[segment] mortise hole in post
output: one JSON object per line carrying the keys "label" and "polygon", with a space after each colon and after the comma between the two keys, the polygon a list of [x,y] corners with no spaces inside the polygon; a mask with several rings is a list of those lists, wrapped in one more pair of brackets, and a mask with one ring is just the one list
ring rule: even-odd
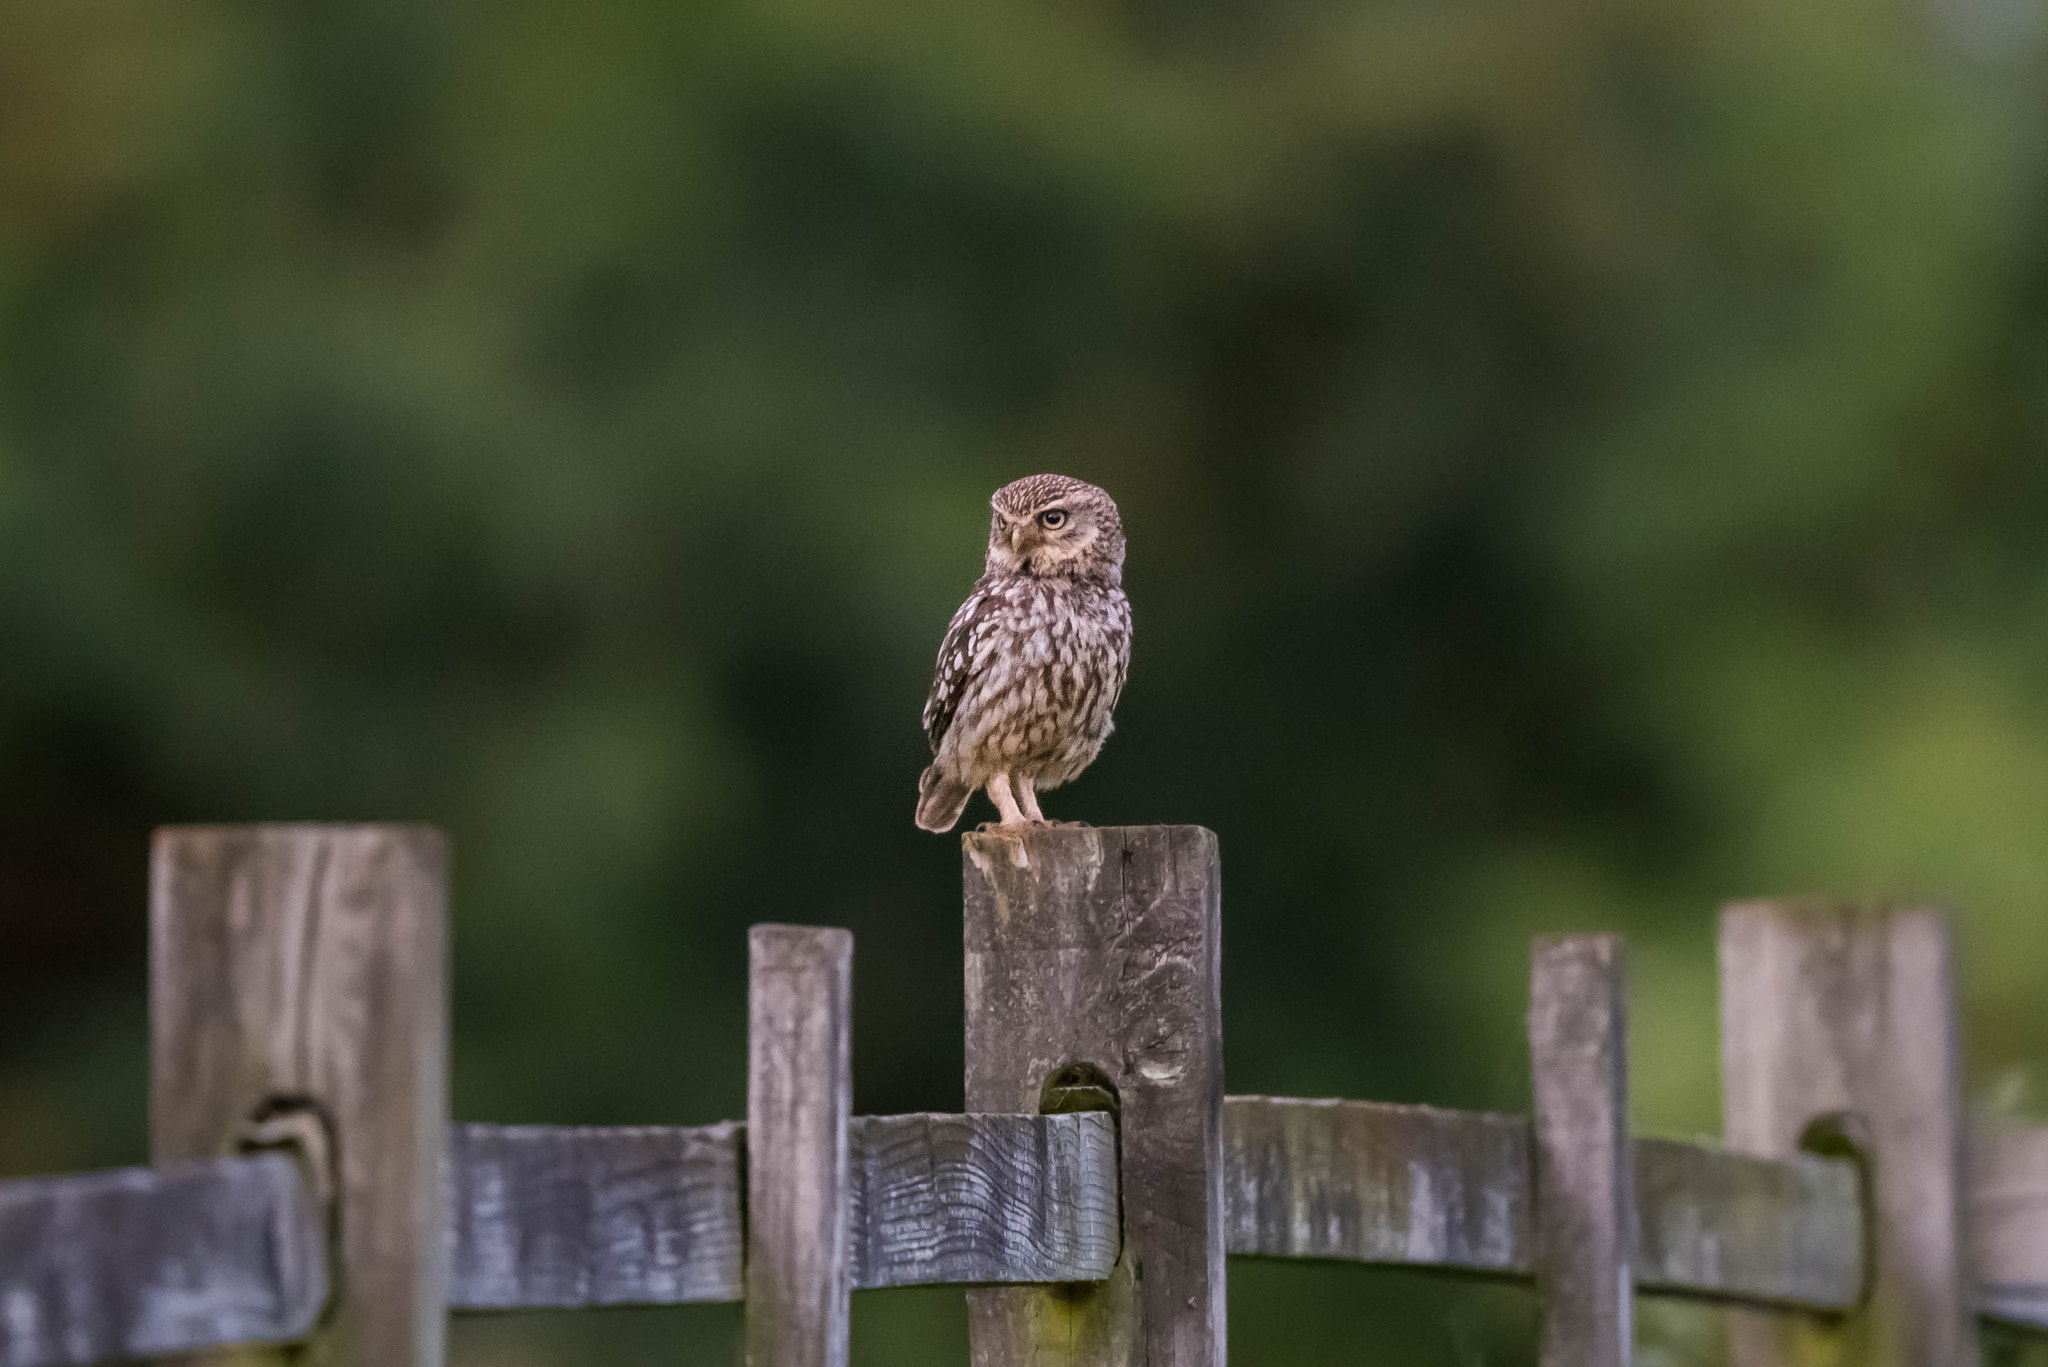
{"label": "mortise hole in post", "polygon": [[1856,1169],[1858,1201],[1861,1217],[1863,1278],[1852,1313],[1862,1310],[1868,1303],[1873,1289],[1878,1255],[1877,1222],[1871,1167],[1871,1136],[1867,1121],[1856,1112],[1840,1111],[1819,1114],[1806,1123],[1797,1145],[1802,1152],[1850,1161]]}
{"label": "mortise hole in post", "polygon": [[323,1222],[329,1269],[328,1299],[315,1323],[326,1323],[338,1301],[341,1281],[338,1156],[332,1119],[316,1099],[301,1095],[276,1095],[262,1101],[238,1134],[237,1153],[283,1152],[293,1157],[309,1184]]}
{"label": "mortise hole in post", "polygon": [[1073,1062],[1059,1068],[1049,1075],[1042,1086],[1039,1113],[1043,1115],[1106,1112],[1115,1117],[1120,1115],[1120,1101],[1116,1088],[1103,1070],[1085,1062]]}

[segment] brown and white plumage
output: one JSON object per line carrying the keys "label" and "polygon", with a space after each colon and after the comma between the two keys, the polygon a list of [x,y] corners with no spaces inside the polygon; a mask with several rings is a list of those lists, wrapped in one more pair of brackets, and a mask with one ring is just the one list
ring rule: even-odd
{"label": "brown and white plumage", "polygon": [[1045,474],[1014,481],[991,496],[993,516],[985,572],[949,624],[924,712],[924,725],[935,758],[920,779],[917,825],[941,834],[956,825],[973,790],[986,787],[1004,824],[1044,821],[1035,794],[1074,779],[1093,761],[1113,728],[1112,715],[1128,670],[1132,615],[1121,585],[1125,540],[1116,506],[1104,490],[1066,476]]}

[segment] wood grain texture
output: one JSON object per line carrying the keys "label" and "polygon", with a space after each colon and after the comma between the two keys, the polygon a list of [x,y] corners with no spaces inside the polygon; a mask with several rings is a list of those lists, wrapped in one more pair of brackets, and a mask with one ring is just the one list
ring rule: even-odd
{"label": "wood grain texture", "polygon": [[857,1119],[852,1126],[851,1236],[857,1289],[935,1283],[1072,1282],[1105,1279],[1114,1267],[1118,1251],[1116,1131],[1112,1118],[1101,1113],[1046,1116],[917,1114]]}
{"label": "wood grain texture", "polygon": [[306,1333],[327,1298],[327,1252],[318,1208],[292,1158],[271,1154],[217,1159],[163,1169],[135,1168],[0,1183],[0,1367],[65,1367],[116,1358],[144,1357],[236,1343],[291,1340]]}
{"label": "wood grain texture", "polygon": [[730,1301],[742,1298],[744,1234],[740,1169],[743,1125],[730,1123],[692,1128],[456,1125],[453,1129],[450,1170],[452,1241],[450,1307],[466,1310]]}
{"label": "wood grain texture", "polygon": [[2048,1126],[1998,1125],[1976,1133],[1971,1150],[1970,1231],[1974,1265],[1980,1278],[1979,1307],[1982,1314],[2008,1324],[2048,1330]]}
{"label": "wood grain texture", "polygon": [[[457,1125],[451,1155],[451,1309],[470,1310],[732,1301],[744,1298],[741,1166],[746,1126],[729,1122],[694,1128]],[[849,1124],[849,1245],[853,1288],[872,1289],[934,1283],[1064,1282],[1105,1277],[1117,1256],[1116,1138],[1109,1116],[913,1115],[853,1118]]]}
{"label": "wood grain texture", "polygon": [[747,1149],[746,1361],[749,1367],[846,1367],[851,1279],[850,1214],[850,1036],[852,936],[842,929],[757,924],[750,930],[749,1043]]}
{"label": "wood grain texture", "polygon": [[[0,1183],[0,1300],[15,1308],[0,1323],[0,1367],[295,1338],[324,1298],[324,1247],[316,1213],[289,1159],[271,1156]],[[741,1300],[743,1293],[738,1169],[745,1126],[731,1123],[689,1129],[457,1125],[451,1150],[451,1310],[477,1310]],[[1224,1105],[1228,1253],[1443,1268],[1526,1279],[1532,1272],[1528,1122],[1522,1117],[1370,1102],[1232,1097]],[[1059,1282],[1103,1277],[1117,1258],[1115,1132],[1106,1114],[855,1117],[850,1123],[850,1240],[856,1289],[932,1283]],[[1635,1139],[1639,1290],[1836,1312],[1854,1306],[1861,1286],[1863,1233],[1854,1163],[1808,1153],[1771,1161],[1682,1140]],[[1973,1148],[1974,1237],[1984,1316],[2023,1326],[2048,1327],[2048,1129],[2015,1127],[1979,1135]]]}
{"label": "wood grain texture", "polygon": [[1524,1117],[1369,1102],[1230,1096],[1223,1116],[1227,1248],[1230,1254],[1438,1266],[1512,1275],[1531,1271],[1528,1123]]}
{"label": "wood grain texture", "polygon": [[[1534,1273],[1529,1122],[1521,1116],[1369,1102],[1230,1096],[1224,1110],[1228,1250],[1233,1256],[1296,1257],[1449,1268],[1525,1279]],[[1640,1138],[1633,1141],[1638,1234],[1636,1274],[1638,1289],[1829,1311],[1852,1306],[1862,1285],[1862,1226],[1855,1166],[1847,1160],[1804,1154],[1785,1160],[1760,1159],[1686,1141]]]}
{"label": "wood grain texture", "polygon": [[1070,1096],[1115,1094],[1121,1139],[1122,1254],[1110,1276],[1099,1284],[1061,1289],[985,1289],[969,1291],[971,1358],[976,1367],[1221,1367],[1225,1357],[1219,869],[1216,839],[1196,826],[975,832],[964,837],[966,984],[966,1094],[969,1111],[1044,1110],[1055,1074],[1072,1068]]}
{"label": "wood grain texture", "polygon": [[1532,1064],[1532,1156],[1536,1282],[1541,1321],[1539,1359],[1545,1367],[1629,1367],[1633,1357],[1635,1193],[1628,1119],[1625,988],[1622,943],[1614,936],[1538,937],[1532,955],[1529,1033]]}
{"label": "wood grain texture", "polygon": [[155,836],[151,873],[152,1155],[158,1165],[231,1154],[258,1113],[282,1101],[309,1105],[325,1120],[335,1158],[336,1301],[296,1361],[340,1367],[440,1367],[446,1304],[442,1168],[447,1146],[446,854],[438,832],[410,826],[252,826],[164,829]]}
{"label": "wood grain texture", "polygon": [[1737,1315],[1731,1326],[1731,1360],[1740,1367],[1786,1367],[1829,1352],[1872,1367],[1959,1367],[1976,1362],[1974,1304],[1964,1233],[1963,1140],[1957,1070],[1958,1040],[1946,926],[1933,912],[1786,902],[1733,905],[1723,915],[1720,940],[1725,1123],[1731,1146],[1763,1155],[1790,1156],[1825,1131],[1859,1148],[1868,1171],[1873,1265],[1864,1308],[1828,1326]]}

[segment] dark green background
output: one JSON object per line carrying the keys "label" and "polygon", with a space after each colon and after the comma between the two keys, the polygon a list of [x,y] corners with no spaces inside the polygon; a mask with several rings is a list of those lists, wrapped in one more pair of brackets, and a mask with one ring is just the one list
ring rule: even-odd
{"label": "dark green background", "polygon": [[[1712,918],[1725,898],[1795,890],[1942,898],[1958,909],[1973,1104],[2029,1113],[2048,1041],[2048,13],[2030,0],[758,0],[754,3],[12,0],[0,6],[0,1175],[138,1161],[145,1151],[144,860],[150,826],[188,820],[427,819],[456,850],[455,1114],[494,1121],[702,1122],[742,1112],[744,926],[771,918],[855,929],[857,1106],[871,1112],[961,1105],[957,848],[911,827],[923,686],[946,618],[977,572],[990,489],[1042,469],[1103,483],[1124,509],[1138,636],[1118,736],[1051,812],[1100,823],[1202,822],[1223,839],[1228,1080],[1234,1090],[1522,1107],[1526,946],[1532,932],[1609,928],[1632,937],[1637,1121],[1679,1134],[1718,1128]],[[1238,1266],[1230,1306],[1238,1367],[1525,1363],[1532,1339],[1525,1293],[1359,1269]],[[722,1307],[460,1322],[457,1367],[731,1362],[737,1312]],[[965,1361],[958,1292],[860,1297],[856,1360],[871,1367]],[[1646,1305],[1650,1367],[1718,1362],[1713,1314]]]}

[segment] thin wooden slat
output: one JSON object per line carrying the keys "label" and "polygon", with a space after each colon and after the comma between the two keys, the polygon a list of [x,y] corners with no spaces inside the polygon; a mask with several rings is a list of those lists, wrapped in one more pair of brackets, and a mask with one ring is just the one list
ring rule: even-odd
{"label": "thin wooden slat", "polygon": [[1111,1117],[1099,1113],[1046,1116],[921,1114],[857,1119],[852,1126],[852,1238],[855,1287],[874,1288],[939,1283],[1075,1282],[1105,1279],[1115,1265],[1118,1249],[1116,1132]]}
{"label": "thin wooden slat", "polygon": [[[746,1127],[730,1123],[692,1128],[457,1125],[451,1155],[452,1310],[479,1310],[740,1300],[744,1293],[741,1163]],[[1115,1131],[1106,1115],[915,1115],[852,1118],[849,1125],[849,1243],[855,1289],[935,1283],[1065,1282],[1103,1278],[1114,1263],[1118,1246]]]}
{"label": "thin wooden slat", "polygon": [[851,935],[845,930],[759,924],[749,931],[750,961],[747,1179],[746,1358],[749,1367],[847,1367],[851,1276],[849,1227]]}
{"label": "thin wooden slat", "polygon": [[1546,1367],[1631,1367],[1633,1353],[1635,1193],[1628,1119],[1625,992],[1622,943],[1617,936],[1538,937],[1533,949],[1529,1029],[1533,1083],[1532,1149],[1535,1274],[1541,1317],[1539,1360]]}
{"label": "thin wooden slat", "polygon": [[691,1128],[456,1125],[452,1135],[450,1172],[452,1239],[450,1307],[465,1310],[732,1301],[743,1296],[743,1233],[740,1164],[742,1125],[730,1123]]}
{"label": "thin wooden slat", "polygon": [[1971,1233],[1975,1267],[1980,1279],[1980,1313],[2008,1324],[2048,1330],[2048,1127],[2001,1125],[1977,1133],[1971,1149]]}
{"label": "thin wooden slat", "polygon": [[1215,835],[1198,827],[1041,828],[965,835],[966,1095],[969,1111],[1005,1112],[1115,1106],[1119,1120],[1123,1251],[1109,1278],[1085,1287],[969,1291],[970,1356],[976,1367],[1221,1367],[1225,1351],[1219,868]]}
{"label": "thin wooden slat", "polygon": [[1868,1297],[1858,1311],[1827,1327],[1740,1314],[1731,1323],[1731,1361],[1739,1367],[1784,1367],[1811,1360],[1816,1349],[1852,1354],[1868,1367],[1960,1367],[1977,1361],[1975,1306],[1964,1231],[1964,1140],[1958,1082],[1958,1033],[1946,926],[1931,912],[1788,902],[1732,906],[1723,914],[1720,943],[1724,1106],[1728,1142],[1746,1152],[1785,1157],[1821,1141],[1857,1148],[1867,1160],[1873,1263]]}
{"label": "thin wooden slat", "polygon": [[[1529,1122],[1525,1117],[1384,1103],[1240,1096],[1227,1098],[1224,1111],[1228,1247],[1233,1256],[1298,1257],[1446,1268],[1526,1279],[1533,1272]],[[1856,1169],[1850,1161],[1802,1153],[1786,1160],[1759,1159],[1711,1145],[1638,1137],[1634,1159],[1639,1228],[1636,1273],[1638,1289],[1837,1312],[1855,1304],[1862,1281],[1862,1226]]]}
{"label": "thin wooden slat", "polygon": [[155,838],[151,875],[151,1148],[157,1165],[231,1154],[249,1137],[253,1123],[285,1107],[324,1131],[337,1203],[336,1302],[318,1324],[310,1359],[334,1367],[440,1367],[446,1299],[442,1172],[447,1146],[446,854],[438,832],[411,826],[251,826],[164,829]]}
{"label": "thin wooden slat", "polygon": [[0,1183],[0,1367],[59,1367],[247,1342],[291,1340],[306,1333],[327,1297],[326,1252],[320,1213],[294,1161],[281,1154],[204,1161],[165,1169],[130,1168]]}

